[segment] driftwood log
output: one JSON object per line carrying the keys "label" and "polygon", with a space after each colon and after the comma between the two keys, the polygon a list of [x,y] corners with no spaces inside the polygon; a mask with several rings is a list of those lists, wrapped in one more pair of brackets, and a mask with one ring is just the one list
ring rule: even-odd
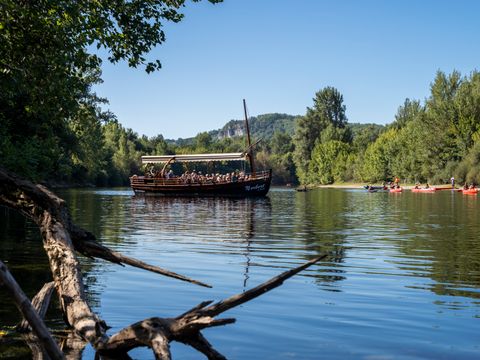
{"label": "driftwood log", "polygon": [[[75,225],[72,221],[65,202],[43,186],[31,183],[0,167],[0,204],[16,210],[32,220],[39,226],[43,240],[43,245],[48,257],[54,285],[66,323],[72,328],[77,335],[92,345],[99,355],[107,357],[121,357],[128,358],[127,352],[133,348],[146,346],[151,348],[156,359],[170,359],[169,342],[178,341],[193,347],[210,359],[226,359],[223,355],[217,352],[201,333],[202,329],[229,324],[236,321],[232,318],[216,319],[220,314],[255,298],[279,286],[287,279],[326,257],[326,255],[317,257],[302,265],[283,273],[256,287],[213,304],[209,301],[203,302],[175,318],[148,318],[126,327],[112,336],[107,335],[107,325],[91,309],[86,300],[79,263],[76,256],[76,252],[88,257],[99,258],[122,265],[129,265],[202,286],[211,287],[209,285],[123,255],[99,244],[93,234]],[[18,286],[13,288],[6,283],[16,283],[4,264],[0,263],[0,274],[8,274],[0,277],[0,283],[8,288],[26,320],[51,358],[60,359],[64,356],[44,325],[42,318],[51,294],[52,285],[48,285],[37,295],[36,308],[40,316],[30,314],[34,308]],[[29,328],[24,321],[17,329],[25,331]],[[29,309],[26,314],[22,309]],[[19,294],[25,296],[17,298]]]}

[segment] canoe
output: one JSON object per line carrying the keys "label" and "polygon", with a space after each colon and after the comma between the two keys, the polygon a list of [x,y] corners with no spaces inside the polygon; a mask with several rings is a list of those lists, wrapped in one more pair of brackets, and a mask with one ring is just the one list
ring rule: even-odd
{"label": "canoe", "polygon": [[383,186],[370,186],[366,185],[365,187],[364,185],[364,189],[369,190],[387,190],[387,187]]}
{"label": "canoe", "polygon": [[476,195],[478,193],[478,189],[476,188],[472,188],[474,189],[462,189],[462,193],[465,194]]}
{"label": "canoe", "polygon": [[399,187],[401,188],[393,188],[389,189],[389,192],[394,193],[399,193],[403,191],[403,188]]}
{"label": "canoe", "polygon": [[411,192],[428,193],[431,193],[436,191],[438,190],[434,187],[429,187],[431,188],[413,188],[412,187]]}
{"label": "canoe", "polygon": [[366,186],[362,187],[367,190],[367,192],[373,193],[380,192],[384,192],[388,191],[388,188],[385,186],[370,186],[366,185]]}

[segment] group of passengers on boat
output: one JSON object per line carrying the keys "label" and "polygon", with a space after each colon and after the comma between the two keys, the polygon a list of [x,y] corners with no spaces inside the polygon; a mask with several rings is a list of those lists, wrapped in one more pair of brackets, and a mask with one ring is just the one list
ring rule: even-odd
{"label": "group of passengers on boat", "polygon": [[250,180],[250,175],[246,174],[242,171],[237,171],[229,173],[223,174],[218,173],[202,174],[202,171],[196,172],[194,169],[191,173],[187,171],[177,178],[184,183],[188,184],[193,183],[208,184],[232,182],[240,182]]}
{"label": "group of passengers on boat", "polygon": [[218,183],[239,182],[251,180],[251,176],[242,171],[237,170],[233,172],[229,172],[224,174],[216,173],[204,174],[200,171],[192,170],[194,171],[186,171],[179,176],[175,175],[172,169],[167,172],[157,171],[152,167],[146,172],[146,176],[149,177],[159,179],[175,180],[178,182],[185,184],[213,184]]}

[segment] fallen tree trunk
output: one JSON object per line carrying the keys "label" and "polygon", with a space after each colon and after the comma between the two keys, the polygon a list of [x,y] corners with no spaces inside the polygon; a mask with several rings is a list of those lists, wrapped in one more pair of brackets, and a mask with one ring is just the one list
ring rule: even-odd
{"label": "fallen tree trunk", "polygon": [[81,272],[75,251],[86,256],[100,258],[118,264],[126,264],[203,286],[209,285],[123,255],[111,250],[97,242],[94,235],[73,224],[64,201],[44,187],[22,179],[0,167],[0,204],[17,210],[34,221],[39,227],[42,235],[44,247],[48,257],[55,286],[66,321],[80,337],[91,343],[98,353],[107,356],[125,356],[129,350],[142,346],[150,347],[157,359],[170,359],[169,342],[178,341],[191,346],[211,359],[225,359],[202,335],[201,330],[208,327],[220,326],[236,322],[233,318],[215,319],[215,317],[228,310],[253,299],[279,286],[287,279],[326,257],[326,255],[315,258],[308,262],[285,272],[252,289],[211,305],[212,301],[203,302],[181,315],[174,318],[149,318],[128,326],[112,336],[106,335],[107,325],[90,308],[86,300]]}

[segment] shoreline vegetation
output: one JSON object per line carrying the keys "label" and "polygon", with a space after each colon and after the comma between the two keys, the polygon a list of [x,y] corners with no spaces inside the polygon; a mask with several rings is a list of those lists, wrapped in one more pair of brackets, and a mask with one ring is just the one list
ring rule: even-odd
{"label": "shoreline vegetation", "polygon": [[[476,71],[463,77],[457,72],[448,75],[439,71],[431,85],[431,96],[423,102],[408,99],[399,107],[394,121],[387,125],[348,123],[342,94],[334,87],[325,87],[316,93],[312,107],[307,108],[305,115],[265,114],[250,118],[253,139],[264,139],[255,146],[255,162],[259,167],[273,170],[272,185],[321,185],[350,186],[336,184],[374,184],[397,176],[407,183],[436,184],[447,183],[453,175],[458,183],[480,184],[480,73]],[[123,127],[113,114],[95,113],[78,113],[78,118],[49,123],[32,113],[24,114],[25,105],[16,103],[16,94],[9,89],[4,89],[11,101],[3,105],[11,108],[0,115],[0,165],[24,177],[56,188],[76,186],[125,186],[129,184],[129,176],[145,174],[140,159],[142,155],[161,155],[242,152],[246,147],[238,119],[227,122],[223,129],[199,133],[192,139],[167,140],[161,134],[150,138]],[[195,170],[212,173],[212,165],[185,165],[174,163],[169,166],[177,174]],[[214,172],[246,171],[237,164],[232,165],[219,163]],[[40,134],[38,128],[48,129],[47,133]],[[8,82],[0,82],[1,89]]]}
{"label": "shoreline vegetation", "polygon": [[[139,158],[144,155],[161,155],[242,152],[248,148],[244,141],[244,132],[238,120],[228,121],[223,129],[202,132],[189,139],[170,140],[164,137],[161,124],[172,120],[167,118],[158,119],[158,135],[151,137],[137,134],[133,129],[124,128],[114,114],[104,109],[109,99],[99,98],[93,90],[102,80],[102,59],[90,49],[93,43],[111,53],[110,62],[126,61],[132,67],[142,67],[148,74],[162,67],[158,60],[147,62],[144,56],[164,40],[160,29],[163,22],[182,20],[182,1],[170,3],[170,11],[154,8],[119,6],[110,1],[95,6],[69,2],[52,8],[50,3],[33,4],[8,0],[4,4],[7,16],[2,26],[0,52],[3,56],[0,67],[0,166],[30,180],[58,184],[93,184],[99,186],[128,185],[130,176],[145,173]],[[377,183],[395,177],[403,178],[406,183],[446,183],[453,175],[458,183],[480,184],[480,72],[475,69],[465,76],[454,70],[448,74],[438,70],[430,85],[430,93],[424,100],[400,99],[397,113],[390,119],[383,119],[386,125],[350,123],[346,115],[347,106],[340,91],[332,86],[323,87],[314,94],[313,102],[303,115],[265,114],[250,118],[251,132],[255,140],[262,139],[255,147],[255,162],[259,168],[273,170],[272,185],[291,184]],[[189,165],[171,164],[175,174],[195,169]],[[215,172],[230,172],[243,169],[220,164]],[[122,23],[104,22],[105,18],[122,19]],[[76,21],[59,21],[58,13]],[[25,57],[27,43],[43,45],[27,47],[29,57]],[[128,28],[123,28],[124,22],[129,19],[133,21]],[[212,169],[196,169],[209,173]],[[221,0],[208,0],[215,4]]]}

